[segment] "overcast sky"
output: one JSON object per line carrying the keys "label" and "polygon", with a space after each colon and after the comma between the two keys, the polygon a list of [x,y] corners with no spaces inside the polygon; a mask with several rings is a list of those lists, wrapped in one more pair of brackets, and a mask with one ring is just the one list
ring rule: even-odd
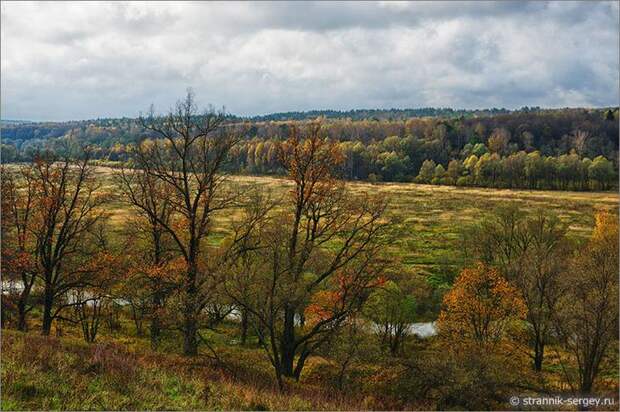
{"label": "overcast sky", "polygon": [[401,3],[159,3],[14,3],[6,1],[1,5],[1,116],[5,119],[58,120],[135,116],[154,102],[156,109],[165,110],[191,86],[202,105],[226,106],[228,113],[251,115],[281,111],[325,109],[432,107],[472,108],[537,106],[550,107],[619,105],[619,10],[617,2],[545,2]]}

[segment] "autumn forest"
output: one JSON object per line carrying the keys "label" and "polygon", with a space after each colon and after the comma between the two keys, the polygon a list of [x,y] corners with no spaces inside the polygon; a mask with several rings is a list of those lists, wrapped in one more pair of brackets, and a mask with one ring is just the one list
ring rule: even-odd
{"label": "autumn forest", "polygon": [[[564,190],[606,190],[616,186],[618,166],[618,108],[588,110],[584,109],[543,110],[525,107],[513,112],[502,110],[474,111],[421,110],[404,113],[415,117],[403,117],[402,111],[371,111],[366,118],[358,119],[355,112],[316,112],[306,118],[300,115],[285,114],[245,119],[230,115],[226,116],[228,122],[245,126],[243,138],[229,153],[230,161],[223,167],[226,171],[239,174],[282,175],[286,173],[277,159],[277,144],[289,137],[291,127],[298,127],[311,120],[322,119],[325,136],[338,145],[345,159],[338,167],[342,179],[354,180],[427,183],[464,186]],[[127,161],[134,146],[145,138],[158,139],[157,134],[144,130],[136,119],[100,119],[91,121],[56,123],[20,123],[3,125],[2,156],[5,162],[29,161],[40,148],[52,148],[70,138],[93,145],[92,158],[112,162]],[[428,112],[440,115],[422,117]]]}

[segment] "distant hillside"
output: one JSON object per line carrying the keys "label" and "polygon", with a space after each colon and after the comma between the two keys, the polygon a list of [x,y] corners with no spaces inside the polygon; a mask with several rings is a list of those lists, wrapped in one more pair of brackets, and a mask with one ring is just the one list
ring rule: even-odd
{"label": "distant hillside", "polygon": [[0,119],[0,125],[4,126],[17,125],[32,123],[34,122],[27,120],[16,120],[4,119]]}
{"label": "distant hillside", "polygon": [[[491,115],[507,113],[511,111],[503,108],[497,108],[477,110],[456,109],[448,108],[438,108],[426,107],[428,108],[402,109],[358,109],[345,111],[333,110],[324,110],[296,111],[275,113],[259,116],[248,117],[249,120],[256,121],[272,121],[303,120],[314,119],[318,117],[323,117],[331,119],[340,119],[363,120],[367,119],[376,120],[401,120],[410,118],[429,117],[443,117],[447,118],[460,117],[470,117]],[[540,108],[526,108],[519,109],[522,111],[540,110]]]}
{"label": "distant hillside", "polygon": [[[274,113],[260,116],[244,117],[228,114],[227,119],[232,122],[251,122],[247,138],[267,139],[272,138],[280,139],[288,136],[288,124],[323,118],[330,124],[328,128],[329,136],[341,141],[356,140],[367,142],[395,135],[403,137],[408,134],[419,134],[409,123],[415,120],[430,121],[434,124],[445,124],[452,133],[461,135],[468,142],[475,124],[480,123],[490,132],[493,128],[507,127],[516,139],[524,130],[532,132],[537,143],[551,139],[556,139],[577,129],[583,129],[593,135],[605,134],[609,140],[617,141],[617,136],[607,135],[614,130],[605,120],[613,120],[618,112],[618,108],[586,108],[542,109],[538,107],[524,107],[518,110],[497,109],[469,110],[444,108],[390,109],[359,109],[347,111],[325,110]],[[117,143],[125,144],[135,142],[144,134],[136,118],[104,118],[59,122],[38,122],[4,119],[0,121],[0,131],[3,144],[14,146],[18,150],[71,134],[90,143],[104,147],[110,147]],[[479,139],[485,140],[488,136],[479,135]]]}
{"label": "distant hillside", "polygon": [[[503,108],[479,109],[473,110],[463,109],[441,108],[425,107],[427,108],[385,109],[357,109],[345,111],[327,109],[321,110],[278,112],[264,115],[248,116],[240,116],[232,114],[226,115],[231,121],[265,122],[270,121],[289,121],[312,120],[319,118],[334,119],[369,120],[405,120],[410,118],[433,117],[449,118],[489,116],[514,112],[529,112],[542,110],[538,107],[526,107],[513,111]],[[32,128],[43,129],[51,128],[62,129],[92,125],[100,127],[106,127],[123,124],[134,123],[136,119],[127,117],[120,118],[101,118],[58,122],[50,121],[38,122],[26,120],[14,120],[4,119],[0,120],[0,127],[7,128],[27,125],[26,129]]]}

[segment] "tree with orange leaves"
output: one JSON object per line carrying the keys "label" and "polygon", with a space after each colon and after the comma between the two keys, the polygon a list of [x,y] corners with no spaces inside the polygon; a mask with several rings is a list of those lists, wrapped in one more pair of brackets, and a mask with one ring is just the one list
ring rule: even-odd
{"label": "tree with orange leaves", "polygon": [[528,370],[522,366],[526,364],[526,355],[522,348],[521,333],[526,313],[526,307],[517,290],[493,268],[480,263],[472,267],[462,270],[450,291],[444,296],[443,305],[437,323],[439,337],[429,345],[427,350],[411,360],[410,368],[418,375],[417,383],[426,397],[435,401],[438,409],[492,410],[503,409],[508,396],[514,393],[515,387],[528,387],[529,379]]}
{"label": "tree with orange leaves", "polygon": [[[9,170],[3,166],[1,170],[1,185],[2,189],[1,198],[1,222],[2,234],[1,238],[2,264],[3,273],[10,281],[17,280],[19,284],[16,304],[18,315],[17,330],[26,330],[27,326],[26,316],[34,306],[31,300],[31,293],[36,277],[36,246],[33,241],[31,224],[35,206],[35,182],[33,174],[28,166],[23,166],[15,170]],[[10,300],[10,293],[2,301]]]}
{"label": "tree with orange leaves", "polygon": [[99,329],[100,322],[113,302],[114,297],[113,292],[122,272],[122,262],[119,254],[110,252],[105,245],[98,245],[97,250],[93,254],[89,254],[88,260],[82,263],[82,271],[92,273],[86,286],[71,289],[66,296],[66,303],[73,308],[73,317],[63,319],[78,324],[81,328],[84,340],[88,343],[95,342]]}
{"label": "tree with orange leaves", "polygon": [[512,286],[499,274],[497,270],[480,263],[473,268],[464,269],[456,280],[452,289],[444,296],[442,309],[437,323],[440,333],[455,341],[467,341],[482,344],[495,343],[500,341],[505,337],[511,322],[524,319],[526,312],[525,306],[516,289]]}
{"label": "tree with orange leaves", "polygon": [[389,223],[384,216],[386,204],[384,199],[367,195],[354,196],[336,176],[336,171],[344,159],[336,145],[324,138],[320,123],[311,123],[302,132],[293,126],[289,139],[281,144],[278,151],[280,161],[294,187],[281,202],[277,211],[266,218],[252,233],[253,247],[247,248],[231,269],[231,278],[226,284],[227,292],[235,304],[252,315],[260,342],[271,360],[279,385],[283,387],[283,376],[298,379],[306,361],[339,328],[349,315],[358,311],[383,274],[388,263],[381,257],[386,244]]}

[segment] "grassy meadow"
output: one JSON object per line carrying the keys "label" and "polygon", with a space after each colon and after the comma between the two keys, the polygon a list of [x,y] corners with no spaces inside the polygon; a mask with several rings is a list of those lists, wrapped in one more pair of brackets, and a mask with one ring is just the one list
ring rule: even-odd
{"label": "grassy meadow", "polygon": [[[374,183],[350,181],[346,187],[354,194],[378,194],[388,200],[388,215],[397,221],[398,236],[390,252],[398,257],[404,277],[410,278],[418,291],[420,321],[435,321],[441,299],[434,292],[434,287],[457,274],[464,264],[465,256],[462,246],[462,235],[465,228],[475,222],[498,206],[514,203],[527,212],[542,209],[555,212],[569,227],[569,237],[578,242],[589,238],[594,224],[594,215],[597,210],[617,210],[620,195],[615,192],[584,192],[499,189],[430,185],[411,183]],[[294,186],[284,177],[234,175],[228,177],[230,184],[243,188],[252,188],[269,192],[274,199],[281,199]],[[216,244],[228,235],[231,221],[239,216],[240,211],[227,210],[218,214],[214,221],[209,241]],[[119,233],[132,212],[130,207],[116,196],[109,204],[110,221],[113,226]],[[97,170],[103,182],[102,191],[115,194],[114,178],[115,168],[99,167]],[[432,278],[439,278],[434,284]]]}
{"label": "grassy meadow", "polygon": [[[594,224],[594,213],[598,210],[616,210],[620,198],[618,193],[610,192],[533,191],[529,190],[498,189],[429,185],[410,183],[384,183],[348,182],[347,187],[354,194],[364,193],[379,194],[386,197],[389,203],[387,215],[400,218],[400,241],[394,245],[404,265],[418,273],[432,272],[440,266],[449,265],[458,266],[462,261],[460,242],[462,229],[499,205],[515,202],[526,211],[541,209],[554,211],[569,227],[570,235],[576,239],[584,239],[589,236]],[[254,187],[271,192],[276,199],[292,188],[292,184],[284,178],[263,176],[237,176],[230,176],[229,181],[242,187]],[[118,229],[132,213],[129,206],[123,203],[121,199],[116,198],[108,205],[111,222]],[[225,237],[231,220],[239,215],[226,211],[217,217],[212,230],[213,235],[212,242]],[[112,194],[116,192],[113,178],[114,168],[98,167],[103,183],[102,190]]]}

